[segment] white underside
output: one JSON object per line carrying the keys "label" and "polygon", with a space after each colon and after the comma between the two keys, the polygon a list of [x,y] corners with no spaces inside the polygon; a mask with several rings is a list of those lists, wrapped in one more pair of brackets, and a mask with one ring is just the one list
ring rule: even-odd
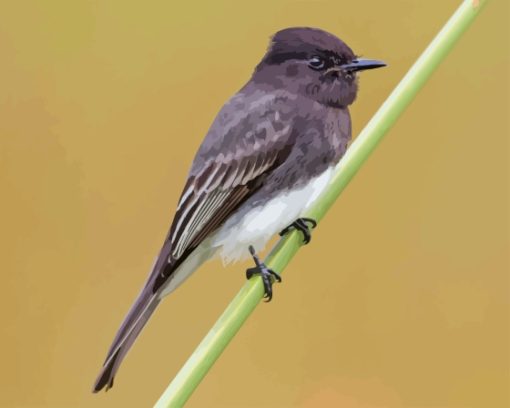
{"label": "white underside", "polygon": [[217,231],[200,245],[176,271],[166,287],[161,293],[160,298],[172,292],[204,262],[214,256],[219,254],[224,264],[244,259],[250,256],[248,246],[252,244],[257,252],[263,249],[272,236],[276,234],[301,216],[313,204],[329,183],[334,169],[329,167],[327,170],[300,189],[277,195],[262,206],[236,213]]}

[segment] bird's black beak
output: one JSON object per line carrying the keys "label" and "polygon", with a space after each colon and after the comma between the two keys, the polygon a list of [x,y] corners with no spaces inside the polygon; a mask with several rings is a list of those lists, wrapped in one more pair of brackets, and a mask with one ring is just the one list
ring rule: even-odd
{"label": "bird's black beak", "polygon": [[365,70],[378,68],[386,66],[386,63],[378,60],[364,59],[360,58],[354,60],[347,64],[344,64],[339,67],[348,72],[353,72]]}

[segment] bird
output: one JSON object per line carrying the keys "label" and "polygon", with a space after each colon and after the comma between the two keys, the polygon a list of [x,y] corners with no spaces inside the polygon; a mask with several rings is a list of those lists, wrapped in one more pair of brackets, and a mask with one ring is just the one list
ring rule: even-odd
{"label": "bird", "polygon": [[93,392],[111,388],[122,360],[160,302],[206,261],[220,256],[225,264],[252,257],[256,265],[246,271],[247,278],[257,275],[262,277],[266,302],[272,299],[272,281],[281,281],[279,275],[264,264],[257,255],[275,234],[283,235],[293,229],[301,231],[305,244],[311,240],[310,230],[316,226],[315,220],[304,217],[304,213],[317,199],[332,177],[333,169],[345,152],[351,139],[351,123],[349,107],[357,97],[359,72],[385,66],[383,61],[360,58],[338,37],[322,29],[309,27],[289,27],[272,34],[267,49],[248,82],[226,102],[215,118],[194,158],[171,225],[147,280],[117,333],[93,387]]}

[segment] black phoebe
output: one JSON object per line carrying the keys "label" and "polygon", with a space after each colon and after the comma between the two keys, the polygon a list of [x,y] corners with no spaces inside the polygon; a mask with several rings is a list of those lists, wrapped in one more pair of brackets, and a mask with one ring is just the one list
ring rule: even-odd
{"label": "black phoebe", "polygon": [[288,28],[278,32],[273,36],[267,51],[247,84],[225,104],[215,119],[194,159],[170,229],[146,283],[117,333],[94,387],[94,392],[112,387],[115,375],[123,358],[163,297],[175,289],[204,262],[214,255],[220,255],[225,263],[253,255],[256,266],[247,271],[247,276],[257,273],[263,277],[266,298],[270,301],[272,277],[279,279],[278,275],[266,267],[255,255],[274,234],[292,227],[302,231],[306,242],[310,239],[309,228],[315,226],[314,220],[301,218],[304,211],[311,205],[328,183],[334,167],[343,155],[351,138],[351,125],[348,107],[357,97],[357,71],[385,66],[383,62],[358,58],[345,43],[332,34],[313,28]]}

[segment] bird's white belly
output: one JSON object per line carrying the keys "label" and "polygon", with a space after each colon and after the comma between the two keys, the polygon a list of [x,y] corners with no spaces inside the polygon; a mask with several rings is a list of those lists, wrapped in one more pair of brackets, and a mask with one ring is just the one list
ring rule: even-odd
{"label": "bird's white belly", "polygon": [[333,173],[333,168],[328,168],[326,171],[299,189],[277,195],[262,206],[253,208],[248,211],[242,211],[232,216],[211,238],[211,245],[219,250],[215,253],[221,256],[224,263],[240,260],[249,256],[248,246],[253,245],[256,251],[260,251],[274,235],[303,215],[304,211],[309,208],[327,186]]}
{"label": "bird's white belly", "polygon": [[257,251],[263,250],[270,238],[303,215],[304,211],[309,208],[327,186],[333,173],[333,168],[329,168],[319,176],[300,189],[280,194],[269,200],[261,207],[255,207],[248,211],[241,211],[231,217],[221,228],[199,245],[172,275],[158,297],[162,298],[172,292],[183,282],[204,262],[212,257],[219,255],[225,263],[236,261],[250,256],[248,246],[252,244]]}

